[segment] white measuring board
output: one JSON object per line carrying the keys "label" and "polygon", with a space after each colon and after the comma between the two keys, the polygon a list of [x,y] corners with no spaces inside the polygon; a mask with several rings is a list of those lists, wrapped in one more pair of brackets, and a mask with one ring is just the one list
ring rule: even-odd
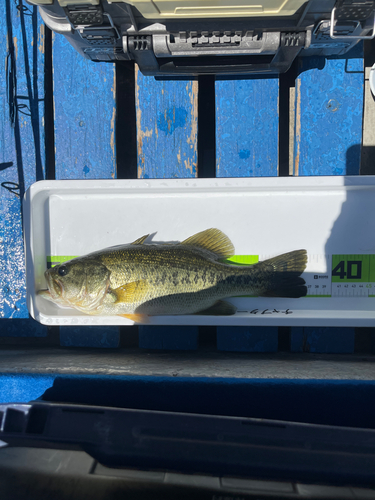
{"label": "white measuring board", "polygon": [[307,249],[308,263],[303,275],[308,289],[307,297],[298,299],[253,297],[237,297],[228,299],[239,308],[234,316],[163,316],[150,318],[150,324],[211,325],[320,326],[375,326],[375,226],[375,176],[355,177],[304,177],[294,178],[109,180],[91,181],[44,181],[34,184],[27,193],[24,200],[25,240],[27,276],[27,303],[31,315],[43,324],[88,325],[113,324],[131,324],[126,318],[89,316],[70,309],[63,309],[37,295],[37,290],[46,288],[44,273],[47,266],[69,257],[82,255],[111,246],[129,243],[145,234],[149,234],[152,242],[177,242],[213,226],[226,233],[235,246],[236,256],[246,256],[249,263],[299,249]]}

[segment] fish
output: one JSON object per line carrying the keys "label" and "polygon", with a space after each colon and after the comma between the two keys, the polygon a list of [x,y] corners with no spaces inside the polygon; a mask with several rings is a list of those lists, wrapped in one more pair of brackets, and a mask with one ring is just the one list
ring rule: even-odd
{"label": "fish", "polygon": [[305,281],[301,276],[308,260],[306,250],[297,250],[250,265],[235,265],[223,261],[236,253],[231,241],[220,229],[210,228],[177,243],[156,244],[146,242],[149,235],[142,236],[131,243],[108,248],[75,258],[49,269],[45,273],[48,289],[40,290],[38,294],[62,307],[73,308],[88,315],[112,316],[117,315],[127,318],[137,323],[147,323],[150,316],[203,314],[214,315],[231,315],[236,313],[236,307],[223,299],[243,295],[298,298],[305,296],[307,292]]}

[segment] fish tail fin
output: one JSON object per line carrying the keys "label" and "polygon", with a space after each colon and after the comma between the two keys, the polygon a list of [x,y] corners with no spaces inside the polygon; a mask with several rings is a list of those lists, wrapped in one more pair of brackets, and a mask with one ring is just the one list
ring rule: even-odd
{"label": "fish tail fin", "polygon": [[270,272],[266,290],[260,295],[270,297],[282,297],[297,298],[306,296],[307,292],[307,288],[305,285],[305,280],[299,276],[305,271],[307,260],[307,254],[306,250],[296,250],[267,260],[260,263],[266,273]]}

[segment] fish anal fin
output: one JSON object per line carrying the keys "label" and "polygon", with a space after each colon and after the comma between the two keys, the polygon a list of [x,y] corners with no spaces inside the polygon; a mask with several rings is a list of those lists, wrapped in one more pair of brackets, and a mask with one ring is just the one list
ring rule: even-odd
{"label": "fish anal fin", "polygon": [[207,315],[224,316],[231,315],[235,314],[237,309],[235,306],[228,302],[221,300],[220,300],[216,302],[211,306],[194,314],[201,315]]}
{"label": "fish anal fin", "polygon": [[148,283],[144,280],[140,280],[131,282],[114,289],[110,292],[116,296],[115,304],[124,303],[136,303],[141,301],[144,297],[147,291]]}
{"label": "fish anal fin", "polygon": [[131,245],[136,245],[143,244],[148,237],[150,235],[148,234],[146,235],[145,235],[137,239],[133,242],[132,241]]}
{"label": "fish anal fin", "polygon": [[144,314],[139,314],[133,313],[135,314],[121,314],[117,315],[120,316],[130,320],[134,322],[134,323],[145,324],[149,323],[149,316]]}
{"label": "fish anal fin", "polygon": [[234,247],[232,243],[228,237],[220,230],[215,228],[212,228],[198,233],[188,238],[181,243],[181,245],[189,245],[208,250],[216,254],[218,258],[226,258],[230,256],[234,255],[235,251]]}

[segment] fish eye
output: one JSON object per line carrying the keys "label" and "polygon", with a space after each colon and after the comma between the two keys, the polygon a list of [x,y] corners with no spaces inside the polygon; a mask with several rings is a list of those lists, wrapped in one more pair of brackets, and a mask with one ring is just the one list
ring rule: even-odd
{"label": "fish eye", "polygon": [[61,276],[63,276],[67,275],[69,270],[68,270],[67,266],[63,265],[64,266],[60,266],[58,270],[58,274]]}

